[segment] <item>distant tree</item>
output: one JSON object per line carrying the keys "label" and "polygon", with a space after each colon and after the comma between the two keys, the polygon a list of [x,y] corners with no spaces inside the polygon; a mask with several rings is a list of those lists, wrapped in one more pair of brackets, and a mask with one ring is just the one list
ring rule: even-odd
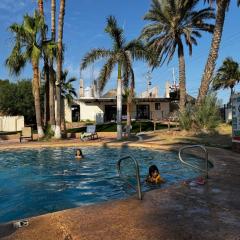
{"label": "distant tree", "polygon": [[31,80],[23,80],[19,81],[16,83],[9,82],[8,80],[2,81],[0,79],[0,112],[7,115],[23,115],[25,120],[26,125],[27,124],[34,124],[36,123],[36,119],[34,105],[34,98],[32,92],[32,85]]}
{"label": "distant tree", "polygon": [[[240,82],[240,69],[239,64],[232,59],[233,58],[227,57],[223,62],[222,66],[218,69],[214,78],[213,79],[212,86],[213,90],[225,89],[230,88],[231,90],[231,95],[232,95],[233,94],[233,90],[235,85]],[[231,98],[231,97],[230,95],[230,100]]]}
{"label": "distant tree", "polygon": [[77,93],[76,93],[75,89],[72,84],[77,80],[75,77],[74,77],[67,79],[68,72],[69,71],[65,70],[62,72],[61,81],[61,96],[65,99],[67,100],[68,104],[71,104],[73,101],[74,97],[77,97]]}
{"label": "distant tree", "polygon": [[76,99],[77,95],[77,94],[74,87],[73,86],[73,81],[74,83],[77,79],[74,77],[67,79],[68,72],[69,71],[65,70],[62,72],[61,79],[61,94],[62,102],[64,102],[62,109],[63,109],[63,114],[61,115],[62,119],[61,121],[64,125],[64,131],[66,132],[65,112],[65,99],[67,102],[68,106],[72,106],[71,105],[73,102],[74,96]]}

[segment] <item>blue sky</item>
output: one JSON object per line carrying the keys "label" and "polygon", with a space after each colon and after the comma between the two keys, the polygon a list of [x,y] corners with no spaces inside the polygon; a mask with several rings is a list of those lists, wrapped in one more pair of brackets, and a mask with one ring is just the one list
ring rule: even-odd
{"label": "blue sky", "polygon": [[[106,24],[106,17],[113,14],[117,19],[120,26],[124,27],[126,39],[131,40],[139,35],[142,28],[146,23],[143,18],[150,5],[151,0],[123,0],[119,1],[113,0],[66,0],[66,10],[64,31],[65,57],[64,68],[69,69],[69,77],[74,76],[79,80],[80,74],[79,68],[80,62],[84,54],[91,49],[97,47],[101,47],[110,48],[111,44],[107,36],[104,32],[104,28]],[[10,79],[12,82],[22,78],[31,78],[32,74],[30,65],[26,68],[18,78],[9,75],[8,71],[4,65],[4,62],[11,50],[13,40],[7,29],[10,24],[14,22],[21,22],[23,14],[27,13],[32,14],[37,5],[37,0],[0,0],[0,7],[0,79]],[[236,1],[232,1],[228,12],[226,18],[223,36],[217,66],[220,66],[225,57],[230,56],[235,60],[240,62],[240,30],[239,26],[240,18],[240,9],[236,7]],[[204,66],[207,59],[211,38],[210,34],[203,34],[202,38],[198,40],[198,46],[194,47],[192,58],[185,51],[186,61],[187,90],[193,97],[197,95]],[[169,64],[155,70],[152,74],[152,86],[158,86],[160,96],[164,95],[165,83],[167,80],[172,81],[172,68],[175,68],[176,76],[178,75],[178,62],[176,56]],[[136,89],[138,93],[142,91],[146,90],[146,81],[144,76],[148,70],[147,65],[142,62],[135,62],[134,67],[136,78]],[[101,62],[94,65],[94,72],[92,67],[82,73],[85,86],[89,86],[92,80],[92,76],[97,77],[100,68]],[[116,72],[115,70],[105,90],[116,87]],[[50,0],[46,0],[44,4],[46,17],[48,23],[50,20]],[[226,103],[229,96],[229,91],[219,91],[219,97]],[[75,85],[77,91],[80,85],[78,80]],[[239,85],[236,90],[240,90]],[[58,7],[60,2],[57,0]]]}

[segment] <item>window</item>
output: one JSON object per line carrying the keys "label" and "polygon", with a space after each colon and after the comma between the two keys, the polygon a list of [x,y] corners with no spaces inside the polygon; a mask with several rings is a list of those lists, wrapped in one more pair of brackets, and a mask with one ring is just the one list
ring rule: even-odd
{"label": "window", "polygon": [[155,103],[155,110],[161,110],[161,108],[160,103]]}

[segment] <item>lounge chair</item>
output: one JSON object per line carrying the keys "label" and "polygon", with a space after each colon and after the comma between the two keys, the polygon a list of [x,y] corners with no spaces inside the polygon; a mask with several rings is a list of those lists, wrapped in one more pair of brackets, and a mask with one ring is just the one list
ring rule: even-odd
{"label": "lounge chair", "polygon": [[85,140],[89,140],[98,139],[98,136],[96,132],[96,125],[87,125],[86,132],[82,133],[80,138],[84,141]]}
{"label": "lounge chair", "polygon": [[22,142],[22,139],[28,139],[33,140],[32,128],[30,127],[23,127],[21,133],[20,138],[20,142]]}

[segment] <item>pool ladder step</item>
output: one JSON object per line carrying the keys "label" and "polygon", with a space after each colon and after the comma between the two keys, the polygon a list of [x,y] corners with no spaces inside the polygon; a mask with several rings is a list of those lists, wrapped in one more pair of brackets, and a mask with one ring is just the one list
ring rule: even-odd
{"label": "pool ladder step", "polygon": [[[117,163],[117,169],[120,177],[131,187],[138,193],[138,199],[141,200],[142,200],[143,196],[142,195],[141,184],[140,180],[139,165],[137,160],[133,157],[129,155],[127,156],[125,156],[119,159]],[[125,178],[123,176],[121,172],[121,162],[124,161],[128,161],[126,160],[130,160],[134,163],[136,172],[137,186],[135,186],[131,183]]]}

